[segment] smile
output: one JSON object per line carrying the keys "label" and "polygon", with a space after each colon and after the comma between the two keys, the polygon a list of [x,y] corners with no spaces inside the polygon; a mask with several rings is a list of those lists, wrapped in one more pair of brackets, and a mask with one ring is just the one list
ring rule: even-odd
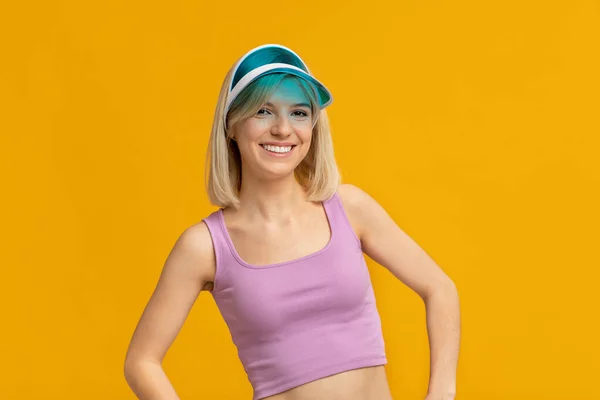
{"label": "smile", "polygon": [[295,147],[294,145],[288,146],[276,146],[264,144],[259,145],[269,152],[274,153],[283,154],[288,153]]}

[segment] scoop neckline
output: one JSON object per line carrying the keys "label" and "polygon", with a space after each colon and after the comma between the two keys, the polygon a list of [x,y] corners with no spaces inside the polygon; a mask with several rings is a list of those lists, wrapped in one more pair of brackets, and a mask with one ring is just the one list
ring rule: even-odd
{"label": "scoop neckline", "polygon": [[321,254],[328,250],[330,248],[334,238],[335,232],[331,219],[329,204],[328,204],[331,198],[321,202],[321,204],[325,213],[328,225],[329,225],[330,236],[329,240],[325,246],[319,250],[310,254],[292,260],[275,263],[260,265],[251,264],[243,260],[235,248],[226,226],[222,207],[218,211],[219,221],[226,241],[233,256],[239,264],[247,268],[254,269],[266,269],[283,266],[300,262],[312,258]]}

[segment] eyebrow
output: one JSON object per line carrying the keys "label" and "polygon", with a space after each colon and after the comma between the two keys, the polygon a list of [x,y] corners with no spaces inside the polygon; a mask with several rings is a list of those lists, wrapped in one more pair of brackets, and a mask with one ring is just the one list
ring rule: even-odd
{"label": "eyebrow", "polygon": [[[310,108],[310,105],[307,103],[297,103],[295,104],[294,104],[290,107],[303,107]],[[272,107],[274,107],[274,105],[272,103],[268,102],[265,104]]]}

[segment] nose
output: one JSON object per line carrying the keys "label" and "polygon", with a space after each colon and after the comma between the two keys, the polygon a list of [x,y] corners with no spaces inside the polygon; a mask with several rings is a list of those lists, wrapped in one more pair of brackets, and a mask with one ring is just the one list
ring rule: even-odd
{"label": "nose", "polygon": [[292,125],[288,119],[286,115],[280,115],[276,120],[272,129],[272,132],[277,135],[282,136],[289,136],[292,132]]}

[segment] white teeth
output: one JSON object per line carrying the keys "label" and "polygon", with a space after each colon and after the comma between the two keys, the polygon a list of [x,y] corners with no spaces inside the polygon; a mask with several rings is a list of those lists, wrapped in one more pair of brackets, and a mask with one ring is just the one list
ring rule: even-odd
{"label": "white teeth", "polygon": [[292,150],[292,146],[275,146],[263,144],[262,146],[267,150],[272,152],[281,153],[286,153]]}

